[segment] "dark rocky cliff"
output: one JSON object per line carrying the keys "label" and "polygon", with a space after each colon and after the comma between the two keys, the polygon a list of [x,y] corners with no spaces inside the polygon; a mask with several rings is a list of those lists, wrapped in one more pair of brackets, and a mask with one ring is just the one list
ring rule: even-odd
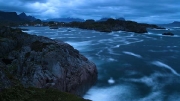
{"label": "dark rocky cliff", "polygon": [[27,16],[24,12],[18,15],[22,20],[29,21],[35,21],[36,19],[36,18],[32,16]]}
{"label": "dark rocky cliff", "polygon": [[85,57],[79,53],[80,52],[68,44],[61,41],[57,41],[44,37],[33,35],[31,35],[24,33],[19,29],[14,29],[5,27],[1,27],[0,30],[0,86],[0,90],[11,87],[15,85],[22,85],[25,87],[49,88],[54,88],[62,91],[72,93],[77,95],[81,95],[85,93],[95,82],[97,78],[97,70],[95,64],[91,62]]}
{"label": "dark rocky cliff", "polygon": [[5,21],[18,22],[23,20],[18,16],[16,12],[6,12],[0,11],[0,23],[1,21]]}

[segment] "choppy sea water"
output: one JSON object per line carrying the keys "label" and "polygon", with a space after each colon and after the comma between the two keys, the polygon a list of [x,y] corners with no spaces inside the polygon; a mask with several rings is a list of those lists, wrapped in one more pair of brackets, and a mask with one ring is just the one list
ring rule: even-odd
{"label": "choppy sea water", "polygon": [[160,34],[168,30],[161,30],[149,29],[148,33],[142,34],[137,34],[129,32],[121,32],[123,31],[109,33],[105,33],[89,30],[85,30],[74,28],[68,28],[50,29],[47,27],[25,27],[30,30],[26,33],[49,37],[52,39],[61,40],[68,43],[80,51],[80,53],[87,57],[97,65],[98,73],[98,79],[97,84],[90,89],[83,97],[95,101],[180,101],[180,27],[170,28],[170,31],[176,35],[174,36],[163,36]]}

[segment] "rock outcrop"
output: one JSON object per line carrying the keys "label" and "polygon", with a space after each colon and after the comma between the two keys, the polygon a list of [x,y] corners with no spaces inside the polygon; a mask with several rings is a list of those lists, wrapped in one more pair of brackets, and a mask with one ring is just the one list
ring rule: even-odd
{"label": "rock outcrop", "polygon": [[19,29],[14,29],[5,27],[1,27],[0,30],[0,79],[1,83],[0,90],[6,88],[13,86],[16,84],[24,85],[22,86],[26,87],[49,88],[53,88],[57,89],[61,91],[68,92],[78,95],[83,95],[95,82],[97,78],[97,72],[96,65],[88,60],[87,58],[80,54],[78,50],[74,49],[73,47],[68,44],[61,41],[56,41],[45,37],[27,34],[23,32]]}
{"label": "rock outcrop", "polygon": [[174,34],[170,32],[164,32],[166,33],[162,33],[162,35],[170,36],[174,36]]}
{"label": "rock outcrop", "polygon": [[150,24],[138,23],[134,21],[130,21],[115,19],[110,18],[104,21],[96,21],[96,22],[92,20],[87,20],[84,22],[72,22],[67,24],[63,24],[60,26],[70,27],[74,27],[83,29],[94,30],[102,32],[106,32],[119,31],[125,31],[129,32],[142,33],[147,33],[147,28],[150,28],[163,29],[163,28],[156,25]]}

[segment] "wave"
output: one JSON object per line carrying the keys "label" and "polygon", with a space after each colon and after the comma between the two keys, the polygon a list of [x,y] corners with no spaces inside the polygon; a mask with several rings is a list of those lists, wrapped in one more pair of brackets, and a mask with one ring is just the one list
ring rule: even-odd
{"label": "wave", "polygon": [[101,87],[103,88],[95,87],[91,88],[83,98],[87,99],[91,99],[93,101],[132,101],[132,99],[134,99],[136,94],[134,93],[132,89],[134,88],[128,85],[115,85],[117,86],[103,87],[105,88]]}
{"label": "wave", "polygon": [[114,84],[115,82],[115,81],[111,76],[110,79],[108,81],[109,84]]}
{"label": "wave", "polygon": [[65,42],[71,45],[75,48],[81,51],[85,51],[89,50],[88,47],[92,42],[93,41],[87,41],[75,42],[71,41],[67,41]]}
{"label": "wave", "polygon": [[164,93],[164,87],[166,87],[166,85],[169,85],[173,83],[178,83],[179,85],[180,81],[179,77],[176,76],[172,74],[164,74],[157,72],[154,73],[149,76],[145,76],[140,78],[122,78],[120,79],[122,83],[122,80],[126,82],[131,82],[131,83],[135,82],[139,83],[143,83],[152,88],[152,90],[148,95],[141,98],[137,98],[136,100],[130,100],[133,101],[163,101],[165,97],[167,100],[165,101],[178,101],[180,100],[175,100],[175,98],[176,98],[180,99],[179,95],[177,98],[177,95],[179,94],[171,95],[164,95],[165,91]]}
{"label": "wave", "polygon": [[159,61],[155,61],[153,62],[152,63],[152,64],[157,66],[160,67],[165,68],[169,70],[174,74],[178,76],[180,76],[180,74],[179,74],[171,67],[166,64]]}
{"label": "wave", "polygon": [[108,58],[108,61],[118,61],[116,59],[112,58]]}
{"label": "wave", "polygon": [[23,30],[21,31],[29,34],[32,34],[37,31],[33,30],[24,31]]}
{"label": "wave", "polygon": [[138,58],[142,58],[142,56],[138,54],[136,54],[132,52],[123,51],[124,54],[126,54],[134,56]]}

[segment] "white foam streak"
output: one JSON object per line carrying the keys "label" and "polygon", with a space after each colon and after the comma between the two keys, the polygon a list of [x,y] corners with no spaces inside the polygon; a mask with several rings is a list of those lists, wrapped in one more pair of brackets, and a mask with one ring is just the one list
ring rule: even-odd
{"label": "white foam streak", "polygon": [[116,61],[118,60],[111,58],[107,58],[109,59],[107,60],[113,62],[111,61]]}
{"label": "white foam streak", "polygon": [[116,85],[118,86],[114,86],[105,88],[100,88],[94,87],[90,89],[84,97],[85,99],[89,99],[93,101],[130,101],[134,98],[133,94],[134,96],[134,92],[132,92],[132,90],[133,88],[129,86],[125,85]]}
{"label": "white foam streak", "polygon": [[34,34],[36,32],[33,30],[29,30],[27,31],[21,31],[29,34]]}
{"label": "white foam streak", "polygon": [[162,67],[168,69],[174,74],[178,76],[180,76],[180,74],[179,74],[171,67],[166,64],[159,61],[156,61],[152,62],[152,64],[157,66]]}
{"label": "white foam streak", "polygon": [[109,84],[114,84],[115,82],[115,81],[111,76],[110,79],[108,81]]}
{"label": "white foam streak", "polygon": [[91,43],[91,41],[87,41],[77,42],[73,42],[67,41],[65,42],[71,45],[75,48],[81,51],[85,50],[83,51],[87,50],[85,51],[89,50],[87,48]]}
{"label": "white foam streak", "polygon": [[142,58],[142,56],[138,54],[133,53],[131,52],[123,51],[124,54],[126,54],[134,56],[138,58]]}

